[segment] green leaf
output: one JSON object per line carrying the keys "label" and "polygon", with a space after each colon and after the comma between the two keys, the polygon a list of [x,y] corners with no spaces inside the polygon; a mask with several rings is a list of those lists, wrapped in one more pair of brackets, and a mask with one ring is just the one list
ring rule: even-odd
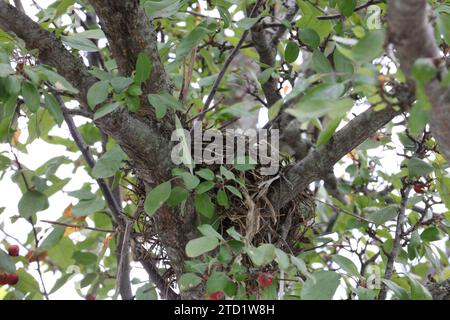
{"label": "green leaf", "polygon": [[409,178],[426,176],[434,171],[434,170],[433,166],[422,160],[414,157],[410,159],[408,163],[409,174]]}
{"label": "green leaf", "polygon": [[438,228],[434,226],[430,227],[429,227],[422,232],[420,236],[421,239],[428,242],[431,242],[440,240],[442,237],[440,233]]}
{"label": "green leaf", "polygon": [[183,5],[184,1],[174,0],[151,1],[146,0],[143,5],[146,13],[150,18],[160,17],[161,18],[166,18],[171,16],[177,13],[181,5]]}
{"label": "green leaf", "polygon": [[281,249],[275,248],[275,250],[276,260],[281,270],[286,270],[288,269],[290,265],[289,256],[283,251]]}
{"label": "green leaf", "polygon": [[194,175],[188,172],[184,172],[181,176],[183,180],[185,187],[189,190],[191,190],[195,188],[200,183],[200,179]]}
{"label": "green leaf", "polygon": [[331,120],[331,121],[327,126],[320,134],[317,140],[316,146],[319,147],[325,144],[331,139],[342,120],[342,119],[343,118],[339,117],[338,118]]}
{"label": "green leaf", "polygon": [[209,33],[209,31],[207,28],[207,23],[208,22],[204,21],[191,31],[187,36],[183,37],[180,43],[176,49],[176,59],[181,62],[191,51],[195,47],[198,45],[205,35]]}
{"label": "green leaf", "polygon": [[122,150],[119,145],[115,145],[114,147],[109,150],[98,159],[92,171],[92,175],[96,178],[105,178],[113,176],[120,168],[123,160],[126,159],[126,154]]}
{"label": "green leaf", "polygon": [[40,95],[38,91],[34,85],[30,82],[24,82],[22,86],[22,93],[25,103],[30,110],[31,112],[35,112],[39,109],[40,103]]}
{"label": "green leaf", "polygon": [[55,226],[53,231],[47,236],[41,244],[40,243],[39,250],[40,252],[45,251],[47,251],[51,249],[58,244],[62,237],[63,237],[65,230],[65,228],[60,226]]}
{"label": "green leaf", "polygon": [[352,50],[353,54],[354,61],[361,63],[370,62],[376,58],[381,56],[383,52],[383,47],[385,39],[385,34],[384,30],[375,30],[367,33],[364,38],[361,39]]}
{"label": "green leaf", "polygon": [[320,50],[316,49],[313,54],[312,58],[312,62],[313,68],[316,72],[321,73],[330,73],[334,71],[330,62],[327,58]]}
{"label": "green leaf", "polygon": [[155,94],[149,94],[148,96],[148,100],[153,107],[155,108],[157,119],[158,120],[162,119],[165,115],[167,111],[168,107],[174,110],[183,111],[184,109],[181,103],[170,94],[166,92],[161,92],[163,93]]}
{"label": "green leaf", "polygon": [[215,185],[215,183],[211,181],[203,181],[205,182],[201,182],[196,188],[196,192],[197,194],[201,194],[206,192],[212,189]]}
{"label": "green leaf", "polygon": [[329,271],[320,271],[313,274],[312,278],[307,279],[302,288],[301,295],[302,300],[331,300],[333,297],[339,285],[340,281],[340,275],[335,272]]}
{"label": "green leaf", "polygon": [[82,265],[91,265],[96,263],[97,261],[97,255],[93,253],[89,252],[76,251],[73,255],[73,259],[78,263]]}
{"label": "green leaf", "polygon": [[258,248],[250,247],[247,249],[247,253],[253,263],[254,264],[259,267],[259,266],[263,266],[270,263],[274,260],[275,256],[275,246],[271,244],[261,244]]}
{"label": "green leaf", "polygon": [[313,29],[308,28],[300,30],[299,31],[299,37],[302,43],[303,43],[311,48],[315,49],[316,48],[320,45],[320,38],[316,31]]}
{"label": "green leaf", "polygon": [[355,0],[337,0],[337,3],[340,10],[345,17],[349,17],[353,14],[355,7],[356,9],[357,1]]}
{"label": "green leaf", "polygon": [[138,96],[131,96],[127,95],[126,98],[126,103],[127,107],[130,112],[136,112],[139,110],[140,106],[140,100]]}
{"label": "green leaf", "polygon": [[193,273],[184,273],[186,274],[182,274],[178,281],[179,286],[181,291],[186,291],[194,288],[201,284],[202,280],[200,277]]}
{"label": "green leaf", "polygon": [[204,224],[197,227],[200,232],[205,236],[212,237],[214,237],[218,239],[223,241],[224,240],[223,238],[211,225],[207,224]]}
{"label": "green leaf", "polygon": [[89,105],[92,110],[95,106],[103,102],[108,98],[109,90],[109,85],[107,81],[101,81],[94,83],[89,89],[87,95],[88,106]]}
{"label": "green leaf", "polygon": [[392,290],[397,297],[402,300],[409,300],[410,297],[405,289],[394,282],[390,280],[382,279],[382,280],[390,290]]}
{"label": "green leaf", "polygon": [[411,136],[418,136],[425,128],[428,122],[429,118],[430,105],[428,99],[423,91],[419,89],[416,92],[417,100],[414,104],[410,111],[408,119],[408,126]]}
{"label": "green leaf", "polygon": [[229,207],[229,200],[225,190],[221,189],[217,192],[216,199],[217,197],[217,203],[221,206],[227,208]]}
{"label": "green leaf", "polygon": [[310,276],[310,274],[307,269],[307,267],[304,261],[299,257],[293,256],[292,254],[291,259],[291,261],[302,274],[306,276]]}
{"label": "green leaf", "polygon": [[0,78],[7,77],[5,76],[11,75],[15,73],[10,64],[8,63],[0,63]]}
{"label": "green leaf", "polygon": [[120,76],[116,77],[115,77],[112,79],[110,81],[111,86],[116,93],[121,93],[125,91],[133,82],[133,79],[127,77],[123,77]]}
{"label": "green leaf", "polygon": [[99,51],[99,50],[96,44],[91,40],[87,38],[80,37],[75,35],[70,35],[72,36],[62,36],[61,38],[64,43],[70,47],[71,47],[78,50],[89,52],[94,52]]}
{"label": "green leaf", "polygon": [[15,290],[17,290],[25,294],[29,294],[28,299],[42,299],[42,296],[40,292],[40,288],[39,284],[35,278],[24,270],[25,269],[20,269],[16,272],[19,278],[19,282],[14,286]]}
{"label": "green leaf", "polygon": [[224,273],[215,271],[209,277],[206,284],[206,290],[208,294],[210,294],[219,291],[225,291],[226,287],[230,281],[229,277]]}
{"label": "green leaf", "polygon": [[212,237],[204,236],[199,238],[191,240],[187,243],[186,248],[186,252],[187,256],[193,258],[215,249],[219,244],[219,240],[215,237]]}
{"label": "green leaf", "polygon": [[208,194],[204,193],[202,194],[196,194],[195,197],[195,208],[199,213],[207,218],[211,218],[214,216],[215,210],[213,202],[212,204],[211,198]]}
{"label": "green leaf", "polygon": [[411,289],[411,298],[414,300],[433,300],[432,296],[426,287],[419,282],[406,272],[406,276],[408,277],[410,283]]}
{"label": "green leaf", "polygon": [[227,185],[224,187],[236,196],[240,198],[241,199],[242,199],[242,195],[240,191],[235,187],[230,185]]}
{"label": "green leaf", "polygon": [[9,255],[2,250],[0,248],[0,268],[9,273],[14,273],[15,271],[15,265]]}
{"label": "green leaf", "polygon": [[96,120],[103,117],[108,114],[114,111],[118,108],[120,107],[120,103],[116,102],[111,102],[113,103],[108,103],[101,107],[95,112],[93,120]]}
{"label": "green leaf", "polygon": [[138,55],[138,56],[136,64],[136,71],[134,77],[134,81],[136,84],[140,84],[148,79],[152,70],[152,64],[150,60],[146,54],[142,52]]}
{"label": "green leaf", "polygon": [[158,300],[158,297],[155,286],[151,283],[148,283],[138,288],[136,292],[136,300]]}
{"label": "green leaf", "polygon": [[295,42],[291,41],[289,41],[286,46],[285,51],[285,59],[288,64],[295,62],[297,60],[300,50],[298,46]]}
{"label": "green leaf", "polygon": [[214,181],[215,176],[214,172],[212,170],[205,168],[196,171],[196,175],[197,175],[206,180],[212,181],[213,179]]}
{"label": "green leaf", "polygon": [[253,18],[247,17],[236,22],[237,27],[242,30],[246,30],[251,28],[260,18],[258,17]]}
{"label": "green leaf", "polygon": [[171,185],[170,180],[159,185],[151,190],[147,196],[144,205],[144,209],[147,214],[151,216],[169,199],[171,191]]}
{"label": "green leaf", "polygon": [[419,83],[423,85],[430,81],[434,78],[436,77],[438,71],[436,67],[431,58],[420,58],[415,61],[415,62],[412,67],[411,72],[414,77]]}
{"label": "green leaf", "polygon": [[46,107],[49,111],[56,123],[60,126],[64,120],[63,113],[59,104],[57,100],[53,95],[49,94],[44,94],[45,103]]}
{"label": "green leaf", "polygon": [[297,107],[293,109],[287,109],[286,112],[294,116],[301,122],[317,119],[325,115],[327,115],[333,118],[337,118],[341,117],[354,106],[354,102],[352,99],[348,98],[338,100],[334,100],[311,99],[312,100],[301,99]]}
{"label": "green leaf", "polygon": [[72,214],[76,217],[88,216],[94,213],[104,209],[105,205],[105,201],[102,199],[96,198],[92,198],[94,199],[85,200],[81,200],[74,206],[72,210]]}
{"label": "green leaf", "polygon": [[359,278],[360,276],[359,272],[356,266],[353,262],[353,261],[343,256],[339,255],[335,255],[332,259],[336,263],[346,272],[350,275],[355,276],[353,277]]}
{"label": "green leaf", "polygon": [[394,220],[398,215],[399,211],[399,207],[396,205],[390,205],[375,211],[377,212],[370,213],[368,216],[369,220],[374,222],[376,226],[382,225],[386,222],[392,220]]}
{"label": "green leaf", "polygon": [[46,210],[49,206],[48,199],[44,194],[38,191],[28,191],[23,194],[21,199],[18,204],[18,208],[20,215],[24,218],[30,218],[34,214],[40,211]]}
{"label": "green leaf", "polygon": [[187,190],[179,186],[175,186],[171,191],[171,193],[169,199],[168,198],[167,203],[170,207],[174,207],[177,205],[181,203],[187,199],[189,194]]}

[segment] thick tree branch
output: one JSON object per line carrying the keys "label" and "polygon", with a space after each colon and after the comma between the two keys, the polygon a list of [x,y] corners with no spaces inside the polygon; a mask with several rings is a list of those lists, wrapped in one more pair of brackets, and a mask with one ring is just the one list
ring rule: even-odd
{"label": "thick tree branch", "polygon": [[150,19],[145,13],[138,0],[109,1],[110,0],[89,0],[99,18],[101,27],[107,38],[114,58],[121,74],[128,76],[134,71],[137,58],[141,52],[146,54],[152,62],[152,69],[150,77],[144,84],[146,93],[156,93],[164,90],[168,90],[169,86],[163,64],[160,59],[157,47],[157,38]]}
{"label": "thick tree branch", "polygon": [[167,283],[160,274],[157,267],[155,266],[153,262],[148,259],[141,259],[140,262],[148,274],[150,279],[156,286],[160,291],[160,293],[163,299],[173,300],[177,300],[180,298]]}
{"label": "thick tree branch", "polygon": [[380,111],[376,111],[371,108],[359,115],[348,123],[346,126],[336,133],[333,136],[327,144],[315,150],[311,150],[305,158],[288,169],[284,174],[287,181],[283,181],[274,186],[270,199],[276,210],[281,209],[300,192],[306,188],[312,182],[324,178],[331,169],[340,159],[359,145],[394,118],[401,112],[389,107]]}
{"label": "thick tree branch", "polygon": [[35,22],[29,18],[26,14],[21,12],[16,8],[3,1],[0,1],[0,28],[14,33],[24,41],[28,50],[38,50],[38,59],[43,63],[56,68],[58,73],[65,77],[73,86],[79,90],[77,98],[83,106],[87,106],[86,97],[87,92],[91,85],[97,81],[88,71],[81,58],[72,55],[55,35],[43,29]]}
{"label": "thick tree branch", "polygon": [[[388,23],[389,41],[395,46],[396,54],[399,59],[401,67],[411,85],[414,86],[414,80],[411,74],[412,67],[416,60],[420,58],[431,58],[439,64],[441,54],[435,40],[434,31],[433,27],[429,20],[429,13],[428,2],[425,0],[390,0],[388,3]],[[439,76],[435,79],[429,82],[425,87],[425,91],[429,99],[432,106],[430,121],[431,128],[433,135],[436,139],[443,154],[447,161],[450,161],[450,88],[442,86],[438,79],[445,74],[443,63],[437,66],[441,68]]]}

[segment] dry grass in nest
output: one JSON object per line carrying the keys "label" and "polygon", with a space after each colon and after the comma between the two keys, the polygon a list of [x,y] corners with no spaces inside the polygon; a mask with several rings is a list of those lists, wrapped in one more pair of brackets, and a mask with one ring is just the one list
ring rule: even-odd
{"label": "dry grass in nest", "polygon": [[315,202],[312,193],[308,190],[301,192],[280,211],[276,211],[268,196],[272,183],[279,179],[283,179],[282,173],[275,176],[263,176],[258,174],[258,170],[254,169],[241,174],[241,178],[245,181],[245,186],[238,187],[243,196],[243,199],[233,196],[230,200],[230,205],[228,209],[222,207],[218,208],[218,215],[221,220],[221,226],[223,230],[233,227],[241,234],[245,236],[246,242],[256,245],[263,243],[269,243],[276,244],[278,247],[287,249],[292,252],[295,252],[295,244],[301,241],[301,235],[305,233],[312,225],[315,209]]}

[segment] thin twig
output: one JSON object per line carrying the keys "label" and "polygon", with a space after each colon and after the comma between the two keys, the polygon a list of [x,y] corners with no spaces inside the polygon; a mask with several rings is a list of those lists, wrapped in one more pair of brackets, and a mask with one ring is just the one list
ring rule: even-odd
{"label": "thin twig", "polygon": [[[235,47],[231,52],[229,57],[228,57],[213,84],[211,91],[208,96],[202,109],[202,113],[198,120],[202,121],[204,116],[204,111],[208,109],[211,103],[226,72],[229,66],[239,51],[241,47],[246,39],[251,29],[246,29],[243,33],[239,41]],[[262,1],[258,0],[250,12],[249,17],[253,17],[255,13],[260,5]]]}
{"label": "thin twig", "polygon": [[108,233],[113,233],[116,231],[114,230],[113,230],[98,228],[86,226],[84,226],[73,224],[66,223],[55,221],[44,220],[40,220],[40,222],[56,225],[61,226],[69,227],[71,228],[84,229],[101,232]]}
{"label": "thin twig", "polygon": [[[397,219],[396,229],[391,252],[389,253],[386,265],[384,276],[384,280],[389,280],[393,274],[394,268],[394,263],[397,257],[400,247],[402,229],[405,222],[406,214],[406,209],[408,198],[412,188],[408,185],[401,190],[401,202]],[[381,283],[381,289],[377,300],[385,300],[387,291],[385,283]]]}
{"label": "thin twig", "polygon": [[[362,10],[372,5],[373,5],[385,2],[383,1],[385,0],[371,0],[366,3],[356,7],[354,10],[354,12],[356,12],[360,10]],[[339,13],[339,14],[317,16],[316,19],[323,20],[328,20],[339,19],[343,17],[343,15]]]}
{"label": "thin twig", "polygon": [[339,212],[341,212],[351,216],[361,221],[363,221],[369,223],[373,223],[373,222],[369,220],[355,214],[351,212],[341,208],[339,208],[322,200],[316,199],[316,201],[326,205]]}
{"label": "thin twig", "polygon": [[[17,165],[17,169],[19,172],[23,180],[25,187],[28,192],[32,191],[28,182],[25,175],[24,175],[22,166],[17,156],[13,151],[11,148],[11,153],[12,153],[15,159]],[[45,286],[45,282],[44,282],[39,258],[36,259],[37,265],[37,269],[40,280],[42,286],[43,294],[46,300],[50,300]],[[35,250],[37,253],[39,246],[39,240],[36,228],[31,216],[30,218],[26,219],[31,225],[32,226],[32,230],[35,242]]]}
{"label": "thin twig", "polygon": [[[62,99],[58,94],[54,94],[63,112],[63,116],[65,121],[69,128],[71,135],[82,154],[87,163],[90,168],[94,168],[95,164],[95,160],[89,151],[89,147],[85,143],[83,138],[79,132],[72,118],[65,107],[64,101]],[[115,198],[111,190],[107,184],[103,179],[98,178],[96,180],[109,207],[113,217],[116,223],[123,225],[122,213],[120,207]]]}

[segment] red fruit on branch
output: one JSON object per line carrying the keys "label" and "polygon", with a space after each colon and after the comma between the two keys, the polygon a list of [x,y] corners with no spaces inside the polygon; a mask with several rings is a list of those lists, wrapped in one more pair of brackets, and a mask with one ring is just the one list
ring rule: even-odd
{"label": "red fruit on branch", "polygon": [[11,286],[13,286],[19,282],[19,277],[18,275],[14,273],[15,274],[8,274],[6,278],[7,284]]}
{"label": "red fruit on branch", "polygon": [[7,274],[5,273],[1,273],[0,276],[0,286],[2,286],[8,284],[7,281]]}
{"label": "red fruit on branch", "polygon": [[87,294],[85,298],[87,300],[96,300],[96,295],[94,294]]}
{"label": "red fruit on branch", "polygon": [[423,183],[419,182],[415,182],[413,187],[415,192],[417,193],[421,193],[421,194],[425,192],[425,187],[427,186]]}
{"label": "red fruit on branch", "polygon": [[208,297],[212,300],[223,300],[224,298],[224,292],[222,291],[218,291],[208,295]]}
{"label": "red fruit on branch", "polygon": [[8,254],[11,256],[15,257],[19,255],[19,246],[17,245],[9,245],[8,248]]}
{"label": "red fruit on branch", "polygon": [[273,278],[272,274],[268,273],[266,273],[260,272],[258,275],[258,279],[257,279],[259,284],[264,288],[265,288],[269,287],[272,283],[273,282]]}

